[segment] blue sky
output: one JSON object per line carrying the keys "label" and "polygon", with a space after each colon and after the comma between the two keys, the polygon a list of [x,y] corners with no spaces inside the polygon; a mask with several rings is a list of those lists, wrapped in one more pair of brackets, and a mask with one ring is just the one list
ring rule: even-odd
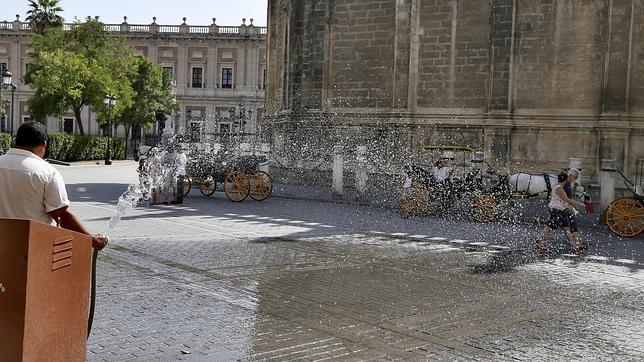
{"label": "blue sky", "polygon": [[[83,18],[88,15],[94,16],[98,14],[105,23],[121,23],[124,15],[128,17],[128,23],[147,24],[152,23],[152,17],[156,15],[158,24],[180,24],[185,16],[189,25],[207,25],[211,23],[213,17],[217,18],[217,25],[240,25],[242,17],[248,19],[253,18],[255,25],[266,26],[266,20],[267,0],[106,0],[61,0],[61,5],[64,9],[63,16],[66,21],[73,21],[74,17]],[[28,8],[26,0],[2,0],[0,20],[15,20],[15,14],[20,14],[23,21]]]}

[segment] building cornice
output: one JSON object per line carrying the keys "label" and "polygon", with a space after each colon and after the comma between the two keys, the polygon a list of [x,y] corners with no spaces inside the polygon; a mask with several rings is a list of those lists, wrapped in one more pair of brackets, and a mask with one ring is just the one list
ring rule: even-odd
{"label": "building cornice", "polygon": [[[246,25],[246,19],[242,19],[242,25],[236,26],[221,26],[216,23],[214,17],[211,25],[190,25],[186,24],[186,18],[183,18],[184,22],[178,25],[162,25],[156,23],[156,18],[153,18],[153,23],[149,24],[131,24],[127,23],[127,17],[124,17],[124,22],[120,24],[104,24],[104,28],[109,34],[130,39],[135,39],[148,40],[152,39],[167,40],[195,40],[199,39],[208,40],[220,40],[224,39],[237,40],[253,40],[266,41],[267,28],[253,25],[251,18],[249,25]],[[18,17],[13,21],[4,21],[0,22],[0,36],[31,36],[33,33],[29,22],[21,22]],[[69,31],[79,24],[77,23],[66,23],[62,26],[64,31]]]}

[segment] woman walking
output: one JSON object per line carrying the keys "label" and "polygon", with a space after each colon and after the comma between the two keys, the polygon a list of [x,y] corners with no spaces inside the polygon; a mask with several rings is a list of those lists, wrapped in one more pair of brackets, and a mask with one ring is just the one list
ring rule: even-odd
{"label": "woman walking", "polygon": [[575,207],[586,207],[583,203],[578,202],[568,197],[564,189],[564,185],[569,177],[565,172],[558,175],[558,183],[552,188],[551,199],[548,205],[550,209],[550,215],[549,220],[542,233],[536,240],[536,246],[539,251],[546,251],[545,241],[553,229],[562,228],[567,239],[575,252],[585,249],[585,244],[575,238],[570,229],[571,218],[570,213],[576,213]]}

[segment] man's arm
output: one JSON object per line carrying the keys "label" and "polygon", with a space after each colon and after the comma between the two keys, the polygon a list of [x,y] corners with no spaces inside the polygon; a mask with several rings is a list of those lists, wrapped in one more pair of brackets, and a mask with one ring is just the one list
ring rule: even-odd
{"label": "man's arm", "polygon": [[91,236],[92,238],[92,245],[95,249],[100,250],[104,248],[107,245],[108,241],[107,237],[100,235],[95,235],[90,232],[76,217],[68,208],[67,206],[54,210],[48,213],[54,220],[60,220],[60,226],[66,229],[74,231]]}

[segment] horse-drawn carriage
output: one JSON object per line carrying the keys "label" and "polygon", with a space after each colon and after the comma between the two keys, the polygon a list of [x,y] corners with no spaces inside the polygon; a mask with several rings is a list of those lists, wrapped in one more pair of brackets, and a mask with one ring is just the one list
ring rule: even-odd
{"label": "horse-drawn carriage", "polygon": [[[550,192],[558,180],[556,174],[519,172],[508,176],[496,173],[484,160],[483,154],[469,147],[457,146],[421,146],[422,151],[426,151],[426,161],[431,161],[430,163],[410,165],[406,167],[406,178],[399,196],[399,206],[405,215],[428,215],[464,213],[475,221],[488,222],[500,217],[514,198],[532,197]],[[445,171],[437,170],[440,162],[452,163],[448,167],[452,168],[447,179],[440,180]],[[574,185],[575,197],[580,198],[584,196],[584,189],[579,185]]]}
{"label": "horse-drawn carriage", "polygon": [[492,221],[496,216],[499,208],[509,193],[505,183],[496,180],[497,176],[486,164],[481,153],[469,147],[459,146],[426,145],[420,147],[424,154],[424,163],[415,164],[406,166],[406,178],[399,196],[399,206],[406,216],[415,215],[435,215],[455,212],[464,210],[474,219],[480,221]]}
{"label": "horse-drawn carriage", "polygon": [[222,189],[229,200],[235,202],[241,202],[249,196],[256,201],[262,201],[268,198],[272,192],[272,179],[266,172],[259,170],[259,166],[267,160],[265,156],[247,155],[229,156],[224,161],[225,155],[215,155],[204,153],[191,154],[186,170],[187,176],[184,180],[184,194],[186,195],[190,192],[192,185],[198,185],[200,192],[205,196],[212,196],[217,189],[218,184],[222,184]]}
{"label": "horse-drawn carriage", "polygon": [[632,194],[630,197],[622,197],[617,199],[610,203],[604,214],[606,224],[613,233],[622,237],[635,237],[640,235],[644,229],[644,195],[641,188],[644,170],[644,160],[638,160],[636,166],[636,173],[634,182],[626,176],[623,172],[619,171],[626,186]]}

